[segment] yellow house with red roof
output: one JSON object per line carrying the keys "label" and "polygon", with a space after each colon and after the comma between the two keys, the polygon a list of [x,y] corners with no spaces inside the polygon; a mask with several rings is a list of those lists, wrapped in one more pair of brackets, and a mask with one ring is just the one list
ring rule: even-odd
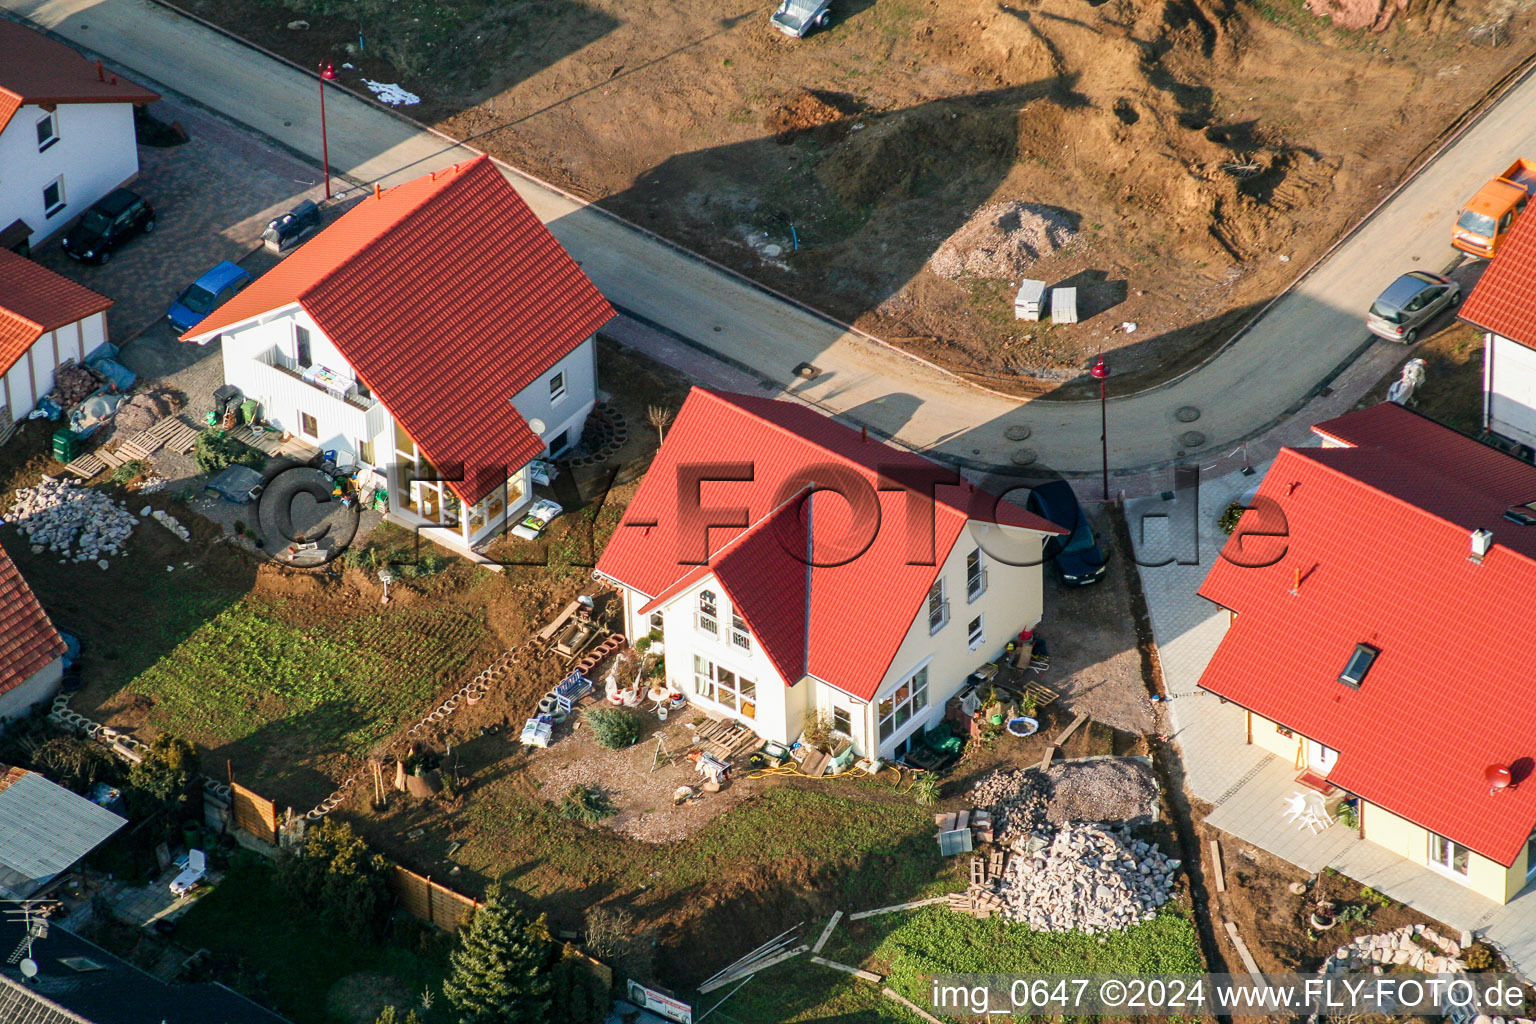
{"label": "yellow house with red roof", "polygon": [[613,309],[488,158],[480,157],[365,197],[293,254],[181,336],[184,342],[222,345],[225,380],[261,404],[263,417],[320,449],[337,451],[340,466],[373,469],[386,481],[390,517],[435,541],[466,552],[493,539],[532,496],[529,462],[573,448],[596,401],[596,330],[613,316]]}
{"label": "yellow house with red roof", "polygon": [[1360,836],[1500,904],[1510,901],[1536,876],[1536,703],[1530,699],[1536,636],[1519,611],[1536,591],[1536,468],[1395,404],[1383,403],[1315,426],[1324,447],[1281,450],[1199,593],[1231,612],[1231,625],[1200,680],[1201,687],[1245,709],[1246,740],[1295,764],[1298,789],[1335,787],[1357,798]]}
{"label": "yellow house with red roof", "polygon": [[668,684],[697,706],[748,725],[763,738],[785,743],[797,740],[809,714],[819,710],[862,756],[898,757],[944,716],[946,702],[978,667],[1002,654],[1008,641],[1037,624],[1042,613],[1042,541],[1062,529],[963,481],[949,468],[875,440],[801,404],[694,388],[596,567],[623,594],[626,635],[638,637],[661,631]]}

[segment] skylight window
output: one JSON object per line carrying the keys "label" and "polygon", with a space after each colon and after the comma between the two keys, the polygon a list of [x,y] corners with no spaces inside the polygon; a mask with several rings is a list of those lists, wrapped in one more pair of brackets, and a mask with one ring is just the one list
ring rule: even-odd
{"label": "skylight window", "polygon": [[1527,526],[1536,524],[1536,501],[1528,503],[1514,505],[1508,508],[1504,514],[1505,518],[1517,524]]}
{"label": "skylight window", "polygon": [[1350,687],[1358,689],[1379,653],[1378,649],[1366,644],[1357,644],[1343,671],[1339,676],[1339,680]]}

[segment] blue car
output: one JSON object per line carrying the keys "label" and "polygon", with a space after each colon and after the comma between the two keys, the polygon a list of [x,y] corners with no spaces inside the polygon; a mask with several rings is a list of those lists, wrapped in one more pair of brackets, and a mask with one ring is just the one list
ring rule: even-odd
{"label": "blue car", "polygon": [[1047,539],[1044,548],[1045,557],[1052,561],[1063,582],[1070,586],[1085,586],[1098,581],[1105,572],[1106,557],[1097,544],[1085,515],[1070,485],[1062,480],[1054,480],[1033,488],[1026,502],[1026,508],[1031,512],[1070,531],[1066,536],[1053,536]]}
{"label": "blue car", "polygon": [[209,314],[251,283],[253,279],[249,273],[235,263],[223,261],[207,272],[181,293],[171,305],[167,314],[169,320],[178,330],[187,331],[206,318]]}

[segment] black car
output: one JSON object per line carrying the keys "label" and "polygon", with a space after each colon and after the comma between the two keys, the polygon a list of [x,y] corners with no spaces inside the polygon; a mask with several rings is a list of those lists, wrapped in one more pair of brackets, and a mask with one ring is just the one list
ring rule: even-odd
{"label": "black car", "polygon": [[1097,582],[1105,570],[1106,557],[1096,542],[1086,517],[1070,485],[1060,479],[1032,488],[1025,507],[1031,512],[1069,531],[1066,536],[1056,535],[1047,538],[1044,547],[1044,556],[1053,562],[1064,583],[1074,586],[1082,586]]}
{"label": "black car", "polygon": [[138,234],[152,232],[155,227],[155,212],[146,200],[130,190],[120,188],[107,195],[87,210],[61,241],[65,252],[74,259],[98,264],[107,262],[112,251]]}

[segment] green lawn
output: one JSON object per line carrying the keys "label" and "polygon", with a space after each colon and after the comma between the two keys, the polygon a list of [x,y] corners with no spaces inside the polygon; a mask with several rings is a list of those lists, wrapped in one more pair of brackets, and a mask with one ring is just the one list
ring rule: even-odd
{"label": "green lawn", "polygon": [[[819,1021],[906,1022],[918,1019],[879,992],[886,985],[926,1009],[929,995],[927,976],[937,973],[1199,973],[1203,968],[1194,926],[1182,910],[1169,906],[1154,920],[1102,937],[1075,933],[1039,933],[995,917],[982,921],[936,906],[840,925],[823,952],[827,959],[864,967],[885,977],[879,985],[812,964],[801,957],[770,969],[746,985],[719,1012],[743,1024],[771,1024]],[[704,1007],[714,1006],[727,988],[704,998]]]}
{"label": "green lawn", "polygon": [[[335,1011],[337,1002],[358,1006],[372,993],[381,998],[398,995],[405,1009],[416,1005],[422,991],[429,988],[439,993],[436,1003],[441,1011],[440,985],[446,973],[447,936],[410,930],[418,945],[410,950],[399,945],[362,943],[330,929],[316,918],[296,918],[275,886],[275,870],[264,862],[232,868],[211,893],[196,902],[180,921],[175,940],[190,949],[206,949],[236,975],[220,979],[269,1004],[297,1024],[336,1024],[347,1019]],[[337,983],[358,974],[387,976],[393,981],[361,985],[362,998],[341,999]],[[423,945],[418,936],[430,936]]]}
{"label": "green lawn", "polygon": [[420,611],[392,608],[360,616],[345,617],[301,627],[286,622],[281,604],[247,598],[217,613],[129,683],[129,691],[153,699],[156,723],[211,747],[244,739],[276,722],[291,739],[313,739],[323,748],[358,753],[420,709],[461,671],[489,634],[483,613],[455,607]]}

